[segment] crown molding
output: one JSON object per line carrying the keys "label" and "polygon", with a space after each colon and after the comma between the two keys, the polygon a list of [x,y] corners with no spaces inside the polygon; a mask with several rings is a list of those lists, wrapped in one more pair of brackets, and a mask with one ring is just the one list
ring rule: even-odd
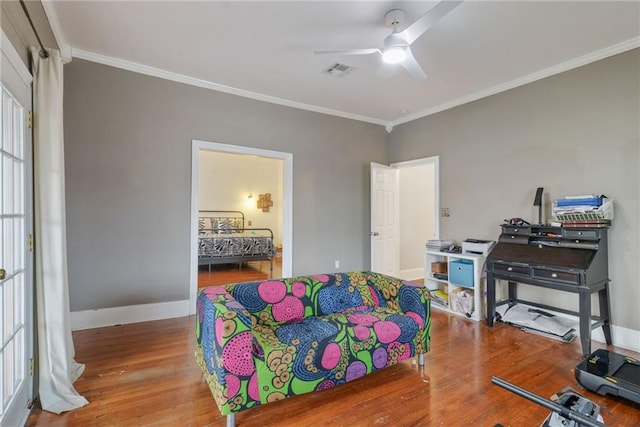
{"label": "crown molding", "polygon": [[387,133],[391,133],[394,127],[490,96],[534,82],[618,54],[640,47],[640,37],[636,37],[553,66],[442,104],[437,106],[410,114],[395,120],[385,120],[341,111],[270,96],[179,74],[133,62],[73,48],[68,44],[51,0],[42,0],[42,4],[61,52],[64,63],[70,62],[73,57],[138,73],[212,90],[279,105],[383,126]]}
{"label": "crown molding", "polygon": [[640,47],[640,37],[636,37],[625,41],[590,53],[539,71],[481,91],[454,100],[426,110],[420,111],[389,123],[387,128],[413,121],[422,118],[468,103],[524,85],[573,69]]}
{"label": "crown molding", "polygon": [[257,93],[211,82],[137,63],[74,48],[72,51],[73,57],[93,62],[172,81],[230,94],[283,106],[364,122],[385,126],[387,122],[382,120],[321,107]]}
{"label": "crown molding", "polygon": [[56,42],[60,51],[62,61],[64,64],[71,62],[72,56],[72,48],[67,42],[55,9],[53,8],[51,0],[42,0],[41,3],[50,25]]}
{"label": "crown molding", "polygon": [[363,122],[386,126],[388,121],[302,103],[248,91],[203,80],[128,61],[74,48],[66,42],[66,38],[53,4],[53,0],[41,0],[42,5],[61,53],[63,63],[71,62],[73,57],[138,73],[212,90],[279,105]]}

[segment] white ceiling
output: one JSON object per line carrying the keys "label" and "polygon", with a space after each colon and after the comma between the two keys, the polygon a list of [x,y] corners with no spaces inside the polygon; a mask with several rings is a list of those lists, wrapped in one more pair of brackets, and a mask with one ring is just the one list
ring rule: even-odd
{"label": "white ceiling", "polygon": [[[384,65],[378,54],[363,56],[315,55],[313,50],[378,47],[391,30],[384,25],[384,13],[399,7],[406,12],[407,25],[426,13],[437,1],[394,2],[390,1],[259,1],[255,2],[239,1],[48,1],[43,3],[61,48],[71,47],[72,56],[277,103],[357,119],[390,127],[640,46],[640,2],[584,1],[465,1],[412,44],[414,55],[429,77],[424,81],[414,81],[401,66]],[[354,71],[342,77],[327,76],[320,71],[337,62],[355,67]]]}

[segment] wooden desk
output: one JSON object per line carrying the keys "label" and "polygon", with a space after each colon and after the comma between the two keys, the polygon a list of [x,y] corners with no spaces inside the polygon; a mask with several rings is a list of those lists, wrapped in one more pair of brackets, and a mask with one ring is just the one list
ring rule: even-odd
{"label": "wooden desk", "polygon": [[[583,355],[588,356],[591,352],[591,330],[602,326],[607,345],[611,343],[610,312],[607,243],[607,232],[606,228],[594,229],[585,229],[536,226],[518,227],[505,225],[500,239],[487,258],[487,326],[493,326],[496,305],[523,303],[554,311],[579,316],[579,332]],[[517,299],[517,284],[519,283],[574,293],[579,295],[579,308],[577,312],[556,308],[547,305]],[[495,281],[499,279],[508,281],[508,300],[496,302]],[[598,292],[599,306],[599,316],[592,315],[591,296],[593,292]]]}

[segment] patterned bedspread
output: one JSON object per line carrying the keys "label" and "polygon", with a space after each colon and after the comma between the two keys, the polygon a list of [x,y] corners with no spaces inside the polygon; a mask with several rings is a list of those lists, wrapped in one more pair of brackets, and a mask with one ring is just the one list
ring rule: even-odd
{"label": "patterned bedspread", "polygon": [[258,255],[270,256],[275,254],[275,248],[273,243],[273,239],[269,236],[262,236],[248,232],[242,233],[228,233],[226,234],[212,233],[199,234],[198,256],[202,258],[217,257],[246,256],[260,256]]}

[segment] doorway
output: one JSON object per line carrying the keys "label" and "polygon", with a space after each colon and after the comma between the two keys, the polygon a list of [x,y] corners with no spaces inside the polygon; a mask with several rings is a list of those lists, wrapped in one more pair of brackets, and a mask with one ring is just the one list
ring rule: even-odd
{"label": "doorway", "polygon": [[[242,211],[248,214],[245,219],[247,227],[268,225],[281,230],[277,233],[281,236],[275,239],[274,243],[282,248],[280,254],[281,276],[292,276],[292,177],[293,155],[289,153],[194,140],[192,144],[192,194],[191,217],[191,259],[190,306],[193,311],[198,287],[198,213],[200,209],[227,209],[227,207],[240,207]],[[281,213],[280,220],[264,223],[266,217],[261,217],[256,211],[257,202],[263,189],[260,183],[251,184],[250,180],[244,181],[243,188],[237,186],[238,175],[244,173],[240,169],[235,174],[229,172],[207,177],[207,182],[202,182],[201,168],[208,167],[202,163],[203,158],[209,158],[208,154],[217,154],[231,156],[226,158],[227,163],[239,161],[253,157],[253,163],[262,161],[269,165],[269,160],[276,160],[281,166],[280,182],[281,196],[277,196]],[[230,191],[236,193],[219,196],[226,199],[228,204],[223,208],[213,204],[201,190],[201,187],[210,185],[223,186],[236,189]]]}
{"label": "doorway", "polygon": [[427,240],[439,238],[439,230],[438,214],[439,209],[439,157],[428,158],[396,163],[387,166],[371,163],[371,270],[395,276],[405,280],[416,280],[423,279],[425,245]]}
{"label": "doorway", "polygon": [[[282,234],[283,160],[252,155],[230,153],[206,150],[200,150],[199,161],[199,223],[203,230],[199,231],[198,288],[242,282],[263,280],[282,277]],[[243,227],[243,231],[236,233],[221,232],[215,233],[205,229],[211,218],[215,220],[215,226],[224,226],[226,221]],[[207,254],[222,255],[208,259]],[[239,260],[232,257],[242,253]]]}
{"label": "doorway", "polygon": [[438,238],[439,234],[439,194],[438,189],[439,159],[438,156],[391,164],[399,170],[399,260],[398,277],[407,280],[423,279],[424,274],[424,261],[427,240]]}

